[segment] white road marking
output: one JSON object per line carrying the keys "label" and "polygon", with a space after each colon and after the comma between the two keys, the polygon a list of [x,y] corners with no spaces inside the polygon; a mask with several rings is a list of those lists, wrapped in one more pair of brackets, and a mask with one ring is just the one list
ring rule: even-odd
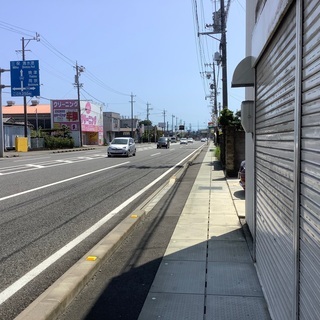
{"label": "white road marking", "polygon": [[75,161],[69,160],[64,160],[60,159],[62,160],[56,160],[57,162],[64,163],[72,163]]}
{"label": "white road marking", "polygon": [[42,160],[47,158],[49,159],[52,157],[42,157],[36,158],[32,156],[28,157],[22,157],[24,158],[17,160],[12,161],[15,162],[20,162],[34,160]]}
{"label": "white road marking", "polygon": [[27,167],[41,168],[43,168],[45,167],[41,165],[31,164],[26,164]]}
{"label": "white road marking", "polygon": [[[84,161],[95,160],[99,158],[91,158],[76,157],[72,158],[60,159],[54,160],[50,160],[42,162],[41,161],[38,165],[34,164],[31,164],[19,165],[19,167],[10,167],[4,168],[8,170],[16,169],[16,171],[4,172],[0,173],[0,175],[5,175],[18,173],[36,169],[40,169],[51,168],[51,167],[63,165],[68,164],[72,164],[78,162],[82,162]],[[0,171],[3,170],[0,167]]]}
{"label": "white road marking", "polygon": [[113,168],[129,163],[131,163],[128,161],[117,165],[101,169],[83,174],[70,178],[52,183],[47,185],[45,185],[35,188],[31,189],[18,193],[14,194],[4,197],[0,198],[0,201],[2,201],[19,196],[25,194],[33,192],[39,190],[43,189],[56,185],[64,183],[70,181],[80,178],[100,172],[112,169]]}

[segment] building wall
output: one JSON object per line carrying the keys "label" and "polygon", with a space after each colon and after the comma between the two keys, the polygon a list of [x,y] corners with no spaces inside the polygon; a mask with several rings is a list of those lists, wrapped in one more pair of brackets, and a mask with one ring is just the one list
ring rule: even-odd
{"label": "building wall", "polygon": [[103,112],[103,129],[104,127],[103,136],[104,144],[109,144],[116,135],[120,130],[120,118],[121,118],[119,113],[111,112]]}
{"label": "building wall", "polygon": [[82,139],[83,144],[92,145],[103,145],[103,114],[101,105],[90,101],[80,101],[81,117],[81,121]]}
{"label": "building wall", "polygon": [[[245,205],[245,209],[246,221],[249,228],[254,239],[255,239],[256,227],[255,223],[254,208],[255,201],[254,194],[254,170],[255,166],[254,157],[254,135],[251,133],[245,133],[245,149],[246,171],[246,182]],[[255,5],[252,5],[252,1],[247,1],[246,4],[246,56],[252,56],[252,32],[254,27],[255,21]],[[254,89],[251,87],[247,87],[245,90],[245,100],[250,101],[254,101]]]}
{"label": "building wall", "polygon": [[320,4],[318,0],[299,0],[293,1],[275,0],[257,1],[254,13],[255,24],[251,42],[252,54],[255,58],[255,89],[254,172],[254,196],[255,200],[254,215],[256,220],[255,251],[257,269],[272,318],[284,320],[301,319],[318,319],[320,312],[320,177],[319,171],[320,163],[320,62]]}

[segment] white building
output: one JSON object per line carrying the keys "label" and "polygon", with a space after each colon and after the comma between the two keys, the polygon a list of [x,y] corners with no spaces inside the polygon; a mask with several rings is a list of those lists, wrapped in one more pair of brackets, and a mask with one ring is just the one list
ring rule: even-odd
{"label": "white building", "polygon": [[247,0],[247,58],[240,62],[234,73],[233,86],[248,86],[246,93],[247,102],[243,103],[242,112],[246,129],[246,216],[254,241],[254,255],[259,276],[272,318],[282,320],[305,319],[319,319],[320,311],[320,79],[320,0]]}

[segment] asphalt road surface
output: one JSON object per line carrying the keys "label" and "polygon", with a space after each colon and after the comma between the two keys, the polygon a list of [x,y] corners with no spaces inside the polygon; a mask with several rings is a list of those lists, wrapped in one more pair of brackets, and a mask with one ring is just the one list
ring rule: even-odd
{"label": "asphalt road surface", "polygon": [[[119,223],[124,218],[167,179],[178,170],[181,166],[203,144],[196,143],[189,145],[172,144],[170,149],[157,150],[155,144],[137,149],[137,156],[129,158],[106,158],[106,148],[84,152],[76,152],[67,154],[38,153],[28,154],[18,158],[0,159],[0,272],[1,276],[0,289],[0,319],[8,320],[13,319]],[[108,267],[108,272],[113,272],[118,275],[118,281],[122,282],[126,275],[147,265],[158,265],[161,254],[150,249],[150,258],[148,252],[142,253],[140,260],[134,255],[131,264],[138,266],[131,270],[127,265],[119,274],[118,265],[127,259],[125,253],[135,241],[149,243],[148,239],[158,242],[162,247],[161,232],[162,221],[175,220],[175,214],[168,215],[168,220],[164,213],[158,217],[152,213],[140,225],[141,231],[126,244],[121,254],[113,256],[121,260],[111,264],[112,268]],[[145,237],[143,233],[154,229],[160,232],[159,240],[154,239],[153,232]],[[168,199],[159,207],[174,206],[169,194]],[[162,232],[164,236],[172,226],[169,222]],[[132,291],[122,289],[125,296],[132,297]],[[182,205],[183,200],[175,201],[175,206]],[[182,197],[187,197],[187,192],[183,192]]]}
{"label": "asphalt road surface", "polygon": [[125,320],[137,320],[160,263],[193,184],[205,153],[203,151],[188,169],[183,177],[178,181],[174,187],[138,225],[130,236],[122,244],[107,262],[103,265],[99,271],[67,309],[64,314],[59,317],[59,320],[78,320],[82,319],[91,320],[107,319],[110,320],[120,319]]}

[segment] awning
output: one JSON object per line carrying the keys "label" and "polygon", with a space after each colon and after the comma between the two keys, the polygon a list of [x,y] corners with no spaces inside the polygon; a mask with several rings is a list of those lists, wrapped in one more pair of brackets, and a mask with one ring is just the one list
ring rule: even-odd
{"label": "awning", "polygon": [[252,67],[254,62],[254,58],[252,56],[248,56],[242,60],[237,66],[233,74],[232,83],[231,82],[231,87],[253,87],[254,85],[254,68]]}

